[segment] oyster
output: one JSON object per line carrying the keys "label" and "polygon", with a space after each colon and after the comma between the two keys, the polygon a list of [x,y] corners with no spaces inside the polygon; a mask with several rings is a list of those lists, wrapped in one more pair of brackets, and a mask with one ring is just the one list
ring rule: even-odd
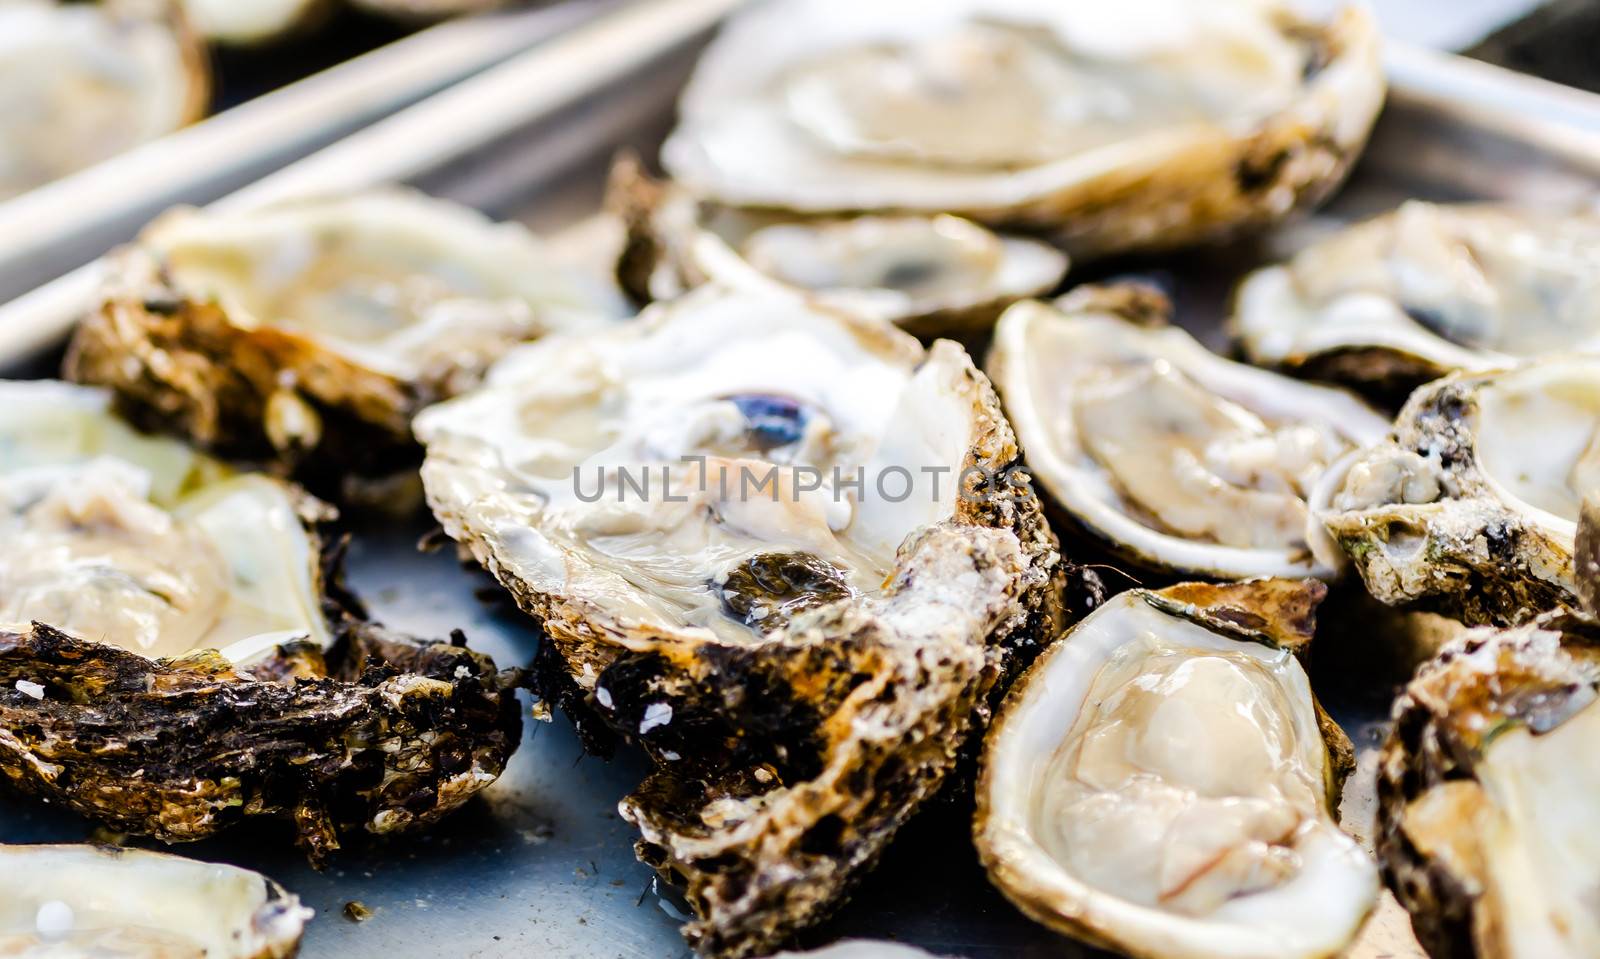
{"label": "oyster", "polygon": [[122,411],[144,427],[173,429],[220,455],[290,468],[320,490],[349,473],[370,478],[402,470],[418,458],[409,423],[417,409],[469,387],[506,347],[548,332],[597,322],[587,291],[554,266],[547,249],[519,225],[493,223],[476,212],[418,194],[394,190],[334,199],[300,201],[231,215],[180,209],[159,218],[113,260],[99,307],[79,325],[64,366],[72,379],[113,387]]}
{"label": "oyster", "polygon": [[5,891],[0,912],[0,953],[24,959],[97,956],[160,959],[203,956],[207,959],[286,959],[294,954],[304,927],[313,913],[269,878],[245,869],[139,850],[87,845],[0,845],[0,873]]}
{"label": "oyster", "polygon": [[515,0],[351,0],[354,6],[377,13],[408,20],[424,20],[485,12],[511,5]]}
{"label": "oyster", "polygon": [[1051,496],[1073,519],[1119,554],[1151,569],[1226,578],[1278,575],[1334,576],[1343,559],[1315,521],[1310,505],[1330,465],[1386,434],[1388,423],[1351,395],[1238,364],[1212,354],[1180,329],[1163,326],[1169,305],[1137,285],[1081,288],[1055,305],[1027,301],[1011,308],[999,322],[988,365],[1035,473]]}
{"label": "oyster", "polygon": [[867,940],[847,940],[825,948],[801,953],[786,952],[778,954],[773,959],[856,959],[934,959],[930,954],[920,949],[894,942]]}
{"label": "oyster", "polygon": [[191,24],[209,41],[231,45],[251,45],[279,39],[309,24],[325,13],[330,5],[328,0],[180,0]]}
{"label": "oyster", "polygon": [[[1600,813],[1592,799],[1600,785],[1600,766],[1593,749],[1600,725],[1600,623],[1592,613],[1553,612],[1515,629],[1473,629],[1418,672],[1394,707],[1394,726],[1379,759],[1379,850],[1390,886],[1411,913],[1416,934],[1433,956],[1476,956],[1480,959],[1575,959],[1600,953],[1600,912],[1591,893],[1600,883]],[[1596,501],[1586,519],[1590,564],[1600,549],[1600,503]],[[1583,572],[1591,598],[1600,587],[1600,570],[1591,564]]]}
{"label": "oyster", "polygon": [[732,20],[705,54],[680,102],[680,124],[663,147],[662,162],[695,195],[727,205],[823,214],[855,212],[956,213],[995,227],[1049,232],[1074,255],[1174,247],[1276,222],[1294,209],[1317,203],[1337,184],[1363,145],[1384,95],[1376,26],[1368,14],[1352,8],[1325,27],[1295,18],[1283,3],[1247,0],[1200,3],[1143,0],[1115,4],[1034,0],[962,0],[931,6],[918,0],[784,0],[750,9]]}
{"label": "oyster", "polygon": [[106,0],[96,3],[73,3],[50,0],[11,0],[0,4],[0,35],[6,38],[0,60],[0,200],[15,196],[159,137],[201,117],[209,96],[209,73],[203,52],[166,0]]}
{"label": "oyster", "polygon": [[1455,370],[1483,372],[1545,354],[1600,353],[1600,215],[1592,211],[1559,214],[1485,205],[1442,205],[1411,200],[1395,211],[1349,228],[1303,251],[1287,263],[1256,272],[1241,285],[1231,326],[1241,346],[1252,361],[1401,396],[1415,386]]}
{"label": "oyster", "polygon": [[669,299],[706,282],[759,291],[776,285],[807,294],[822,303],[889,321],[919,335],[988,330],[1001,311],[1016,300],[1046,293],[1060,284],[1068,266],[1065,255],[1035,240],[999,236],[970,221],[947,215],[804,219],[703,205],[678,186],[653,182],[627,157],[614,166],[608,204],[624,222],[628,234],[618,266],[619,281],[633,298],[642,303]]}
{"label": "oyster", "polygon": [[1315,607],[1327,590],[1317,581],[1260,580],[1228,585],[1185,584],[1157,592],[1137,589],[1115,597],[1056,642],[1013,687],[987,740],[978,792],[975,841],[992,881],[1025,913],[1060,932],[1134,956],[1286,959],[1334,956],[1354,938],[1377,899],[1377,868],[1334,819],[1342,777],[1354,763],[1350,744],[1319,708],[1294,651],[1310,641]]}
{"label": "oyster", "polygon": [[299,842],[317,859],[339,847],[342,833],[390,833],[434,822],[496,777],[521,738],[515,671],[500,675],[488,658],[455,644],[411,641],[365,621],[337,583],[339,544],[324,547],[316,528],[329,509],[276,479],[230,471],[175,440],[140,435],[109,415],[110,397],[102,390],[52,382],[0,382],[0,519],[9,548],[0,562],[0,772],[11,785],[124,831],[177,841],[203,838],[246,815],[292,817]]}
{"label": "oyster", "polygon": [[1541,360],[1507,371],[1453,375],[1419,389],[1402,410],[1390,440],[1367,451],[1329,484],[1331,495],[1321,519],[1350,558],[1374,597],[1391,605],[1416,604],[1476,624],[1513,624],[1558,606],[1575,607],[1574,542],[1580,497],[1600,486],[1600,356]]}
{"label": "oyster", "polygon": [[1011,482],[1018,450],[991,390],[960,347],[944,340],[927,350],[891,326],[822,308],[793,296],[705,287],[650,309],[628,328],[605,334],[555,337],[521,348],[496,365],[483,389],[425,411],[417,420],[428,500],[443,527],[544,625],[549,665],[568,687],[555,697],[591,731],[598,721],[645,746],[658,769],[622,807],[643,834],[638,855],[684,889],[697,917],[684,932],[700,952],[718,956],[757,955],[828,912],[919,803],[939,788],[1014,653],[1055,619],[1060,558],[1029,487]]}

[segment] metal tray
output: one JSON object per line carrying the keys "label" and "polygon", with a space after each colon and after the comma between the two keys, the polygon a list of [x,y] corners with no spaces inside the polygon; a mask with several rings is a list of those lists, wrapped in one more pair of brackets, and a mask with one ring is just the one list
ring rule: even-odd
{"label": "metal tray", "polygon": [[[251,824],[181,852],[259,868],[295,891],[320,912],[303,943],[305,957],[506,957],[672,959],[689,955],[676,932],[681,915],[631,855],[632,830],[615,815],[615,803],[642,777],[643,761],[627,754],[609,763],[583,758],[568,724],[530,724],[526,741],[501,780],[432,834],[351,851],[324,873],[310,871],[273,824]],[[736,0],[648,0],[615,12],[391,118],[225,202],[242,206],[285,195],[398,179],[550,232],[586,222],[597,208],[609,156],[623,146],[652,151],[671,119],[671,104],[711,26]],[[1588,200],[1600,185],[1600,100],[1457,58],[1400,49],[1389,56],[1395,89],[1373,142],[1348,188],[1320,215],[1258,242],[1179,257],[1099,266],[1094,275],[1132,270],[1155,276],[1176,293],[1182,321],[1215,348],[1225,346],[1219,325],[1227,295],[1240,273],[1349,218],[1388,209],[1407,197],[1568,204]],[[1026,920],[989,887],[970,847],[967,810],[958,796],[936,804],[913,821],[838,917],[804,937],[808,946],[851,935],[894,938],[967,959],[1099,956]],[[429,523],[420,516],[412,528],[358,528],[350,560],[352,584],[389,625],[427,635],[463,626],[473,643],[507,663],[527,660],[537,633],[478,572],[463,569],[449,552],[422,554],[414,547]],[[1363,762],[1345,797],[1346,821],[1357,834],[1370,833],[1373,753],[1398,675],[1383,675],[1384,650],[1352,634],[1320,637],[1313,678],[1326,703],[1357,743]],[[52,348],[92,287],[93,270],[72,275],[0,310],[0,363],[32,375],[49,375]],[[72,841],[92,835],[88,822],[33,804],[0,798],[0,841]],[[1420,956],[1403,913],[1390,901],[1352,951],[1353,957]],[[360,924],[341,915],[353,899],[375,912]]]}

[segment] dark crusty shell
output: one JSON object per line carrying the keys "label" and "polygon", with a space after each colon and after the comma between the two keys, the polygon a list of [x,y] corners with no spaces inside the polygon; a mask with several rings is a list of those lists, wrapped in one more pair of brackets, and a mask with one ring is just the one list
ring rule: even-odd
{"label": "dark crusty shell", "polygon": [[109,275],[115,278],[96,309],[83,318],[71,342],[63,367],[66,379],[111,387],[118,411],[141,428],[175,433],[224,458],[272,465],[296,475],[320,492],[346,473],[380,477],[413,464],[420,454],[410,433],[410,420],[423,406],[442,398],[442,383],[407,383],[349,361],[301,335],[268,326],[248,327],[235,324],[218,302],[192,298],[177,285],[157,255],[136,246],[116,252]]}
{"label": "dark crusty shell", "polygon": [[1480,392],[1507,372],[1456,373],[1418,389],[1401,410],[1390,439],[1367,451],[1357,464],[1405,456],[1438,485],[1438,494],[1429,503],[1392,502],[1341,510],[1337,497],[1322,517],[1327,530],[1351,560],[1371,594],[1383,603],[1441,613],[1472,625],[1515,625],[1548,610],[1578,607],[1572,546],[1502,500],[1480,463],[1482,457],[1472,423]]}
{"label": "dark crusty shell", "polygon": [[[71,809],[119,831],[175,842],[203,839],[249,815],[290,819],[298,844],[315,863],[328,858],[350,835],[399,833],[430,826],[499,776],[521,739],[520,670],[498,671],[489,656],[466,648],[459,633],[449,641],[424,641],[396,634],[363,618],[359,605],[339,584],[340,543],[325,549],[320,587],[335,643],[327,652],[311,642],[286,645],[248,667],[236,667],[212,649],[162,661],[64,633],[45,624],[0,629],[0,773],[13,788]],[[17,683],[43,687],[37,699]]]}
{"label": "dark crusty shell", "polygon": [[[593,602],[537,588],[500,557],[504,544],[470,523],[465,505],[429,494],[440,523],[544,625],[540,690],[575,719],[588,745],[602,750],[617,737],[640,744],[656,762],[656,772],[622,804],[622,815],[640,828],[639,857],[683,890],[696,916],[683,931],[697,952],[725,959],[764,955],[835,910],[899,828],[957,767],[1010,676],[1068,616],[1096,603],[1100,589],[1092,574],[1064,562],[1031,485],[958,500],[956,515],[910,536],[881,595],[819,606],[751,646],[687,640],[616,617]],[[963,465],[976,467],[994,484],[1007,484],[1021,453],[989,382],[968,362],[959,388],[972,404],[975,427]],[[904,337],[887,326],[852,322],[864,337]],[[668,706],[670,723],[649,722]],[[597,677],[580,687],[573,675]]]}
{"label": "dark crusty shell", "polygon": [[[1434,790],[1474,779],[1485,748],[1495,735],[1512,725],[1525,725],[1537,732],[1548,731],[1594,700],[1600,685],[1600,621],[1582,614],[1555,611],[1517,629],[1473,629],[1421,669],[1395,704],[1393,727],[1381,751],[1378,767],[1378,852],[1387,883],[1410,914],[1418,939],[1434,957],[1477,956],[1489,959],[1497,955],[1492,939],[1496,917],[1478,906],[1484,885],[1481,875],[1482,859],[1474,853],[1477,833],[1464,819],[1454,836],[1430,836],[1422,843],[1407,820],[1410,806]],[[1483,668],[1484,658],[1493,658],[1493,670]]]}
{"label": "dark crusty shell", "polygon": [[1487,745],[1506,728],[1522,724],[1537,734],[1553,729],[1600,696],[1600,611],[1592,603],[1600,588],[1600,497],[1591,496],[1584,503],[1579,529],[1580,590],[1591,602],[1588,613],[1553,611],[1519,628],[1469,630],[1418,671],[1394,705],[1394,723],[1379,758],[1377,851],[1389,886],[1409,912],[1419,940],[1434,957],[1474,956],[1495,959],[1497,918],[1480,905],[1482,858],[1476,854],[1477,829],[1463,823],[1452,836],[1429,836],[1424,850],[1407,824],[1410,805],[1436,789],[1473,781]]}

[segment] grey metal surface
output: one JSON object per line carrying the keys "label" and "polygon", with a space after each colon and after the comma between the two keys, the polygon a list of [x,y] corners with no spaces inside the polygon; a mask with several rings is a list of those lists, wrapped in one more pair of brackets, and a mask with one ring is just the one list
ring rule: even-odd
{"label": "grey metal surface", "polygon": [[[559,719],[551,725],[529,724],[526,741],[504,777],[434,834],[350,852],[323,874],[307,869],[273,825],[253,825],[181,852],[260,868],[294,890],[319,911],[304,944],[305,957],[503,957],[671,959],[685,955],[669,902],[649,891],[650,872],[632,860],[630,830],[615,815],[615,804],[642,775],[642,763],[630,755],[608,763],[581,757],[569,725]],[[1554,122],[1512,123],[1529,110],[1487,111],[1428,64],[1413,64],[1353,182],[1323,215],[1268,240],[1184,257],[1100,266],[1093,275],[1133,270],[1155,275],[1176,293],[1183,323],[1220,348],[1219,322],[1227,293],[1241,272],[1339,221],[1389,208],[1406,197],[1515,199],[1546,203],[1575,203],[1595,193],[1600,152],[1588,152],[1583,135]],[[620,145],[651,149],[670,119],[670,103],[695,53],[693,40],[636,54],[622,79],[408,177],[425,188],[552,231],[595,211],[608,157]],[[846,936],[892,937],[970,959],[1069,957],[1094,954],[1027,921],[989,888],[974,860],[964,800],[957,794],[915,819],[838,918],[806,937],[811,945]],[[508,664],[527,660],[535,646],[536,632],[479,573],[463,569],[449,552],[422,555],[413,546],[429,524],[422,519],[356,529],[350,563],[353,585],[389,625],[424,635],[464,627],[472,642]],[[1320,636],[1313,677],[1323,699],[1369,758],[1398,674],[1385,666],[1384,650],[1354,634]],[[32,804],[0,799],[0,841],[73,840],[91,835],[89,823]],[[1370,757],[1347,804],[1358,818],[1370,809]],[[375,912],[358,924],[340,913],[354,899]],[[1364,957],[1396,954],[1369,939],[1352,954]]]}

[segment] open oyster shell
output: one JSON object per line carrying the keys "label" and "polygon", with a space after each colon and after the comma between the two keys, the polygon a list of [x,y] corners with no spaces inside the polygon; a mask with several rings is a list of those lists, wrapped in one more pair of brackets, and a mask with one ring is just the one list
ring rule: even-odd
{"label": "open oyster shell", "polygon": [[277,464],[322,491],[347,474],[377,477],[405,468],[419,457],[409,426],[417,409],[470,387],[507,347],[549,332],[599,322],[586,291],[556,267],[544,246],[518,224],[494,224],[479,213],[416,193],[393,190],[333,199],[305,200],[240,214],[177,210],[158,219],[113,260],[99,307],[80,324],[64,365],[70,378],[113,388],[120,410],[144,427],[173,430],[224,457]]}
{"label": "open oyster shell", "polygon": [[1421,383],[1457,370],[1484,372],[1545,354],[1600,353],[1600,215],[1593,211],[1554,213],[1485,205],[1443,205],[1410,200],[1395,211],[1348,228],[1304,250],[1287,263],[1256,272],[1241,285],[1232,322],[1233,333],[1251,361],[1400,396]]}
{"label": "open oyster shell", "polygon": [[[1600,728],[1600,620],[1590,613],[1552,612],[1516,629],[1473,629],[1421,669],[1394,706],[1394,724],[1379,761],[1379,851],[1390,886],[1411,913],[1417,935],[1433,957],[1475,956],[1481,959],[1574,959],[1600,951],[1600,914],[1590,893],[1600,882],[1600,810],[1593,801],[1600,779],[1594,744]],[[1592,598],[1600,588],[1600,500],[1591,500],[1585,520],[1585,592]]]}
{"label": "open oyster shell", "polygon": [[182,7],[194,28],[209,41],[230,45],[246,46],[278,40],[309,27],[325,15],[332,5],[332,0],[181,0]]}
{"label": "open oyster shell", "polygon": [[139,435],[109,415],[105,391],[53,382],[0,382],[0,517],[10,549],[0,564],[0,772],[12,786],[124,831],[176,842],[203,838],[245,816],[272,815],[293,819],[297,840],[314,859],[328,855],[348,832],[392,833],[434,822],[494,779],[521,739],[516,672],[498,673],[490,659],[453,642],[428,643],[398,636],[362,619],[359,606],[337,583],[340,544],[323,545],[317,526],[330,510],[279,480],[234,473],[174,440]]}
{"label": "open oyster shell", "polygon": [[615,163],[607,203],[625,224],[626,236],[617,276],[628,294],[641,303],[670,299],[706,282],[759,291],[776,285],[807,294],[822,303],[864,315],[879,317],[921,336],[988,330],[1003,309],[1019,299],[1047,293],[1060,284],[1069,264],[1064,254],[1038,241],[997,235],[971,221],[948,215],[920,216],[901,215],[811,219],[738,210],[699,203],[679,186],[652,181],[630,157]]}
{"label": "open oyster shell", "polygon": [[1180,328],[1164,326],[1170,305],[1144,287],[1129,285],[1081,288],[1052,305],[1030,300],[1008,309],[998,327],[987,364],[1038,481],[1070,518],[1121,556],[1150,569],[1224,578],[1282,575],[1334,576],[1344,560],[1317,524],[1312,506],[1329,466],[1386,434],[1388,423],[1354,396],[1232,362],[1212,354]]}
{"label": "open oyster shell", "polygon": [[249,870],[147,851],[88,845],[0,845],[0,953],[20,959],[102,956],[161,959],[203,956],[207,959],[285,959],[293,955],[312,912],[269,878]]}
{"label": "open oyster shell", "polygon": [[1188,583],[1157,592],[1136,590],[1118,595],[1065,634],[1015,683],[986,741],[974,838],[992,881],[1026,914],[1058,931],[1133,956],[1287,959],[1334,956],[1354,938],[1377,899],[1377,868],[1334,819],[1341,781],[1354,763],[1350,744],[1317,704],[1294,651],[1310,641],[1315,607],[1327,590],[1317,581],[1262,580],[1221,586]]}
{"label": "open oyster shell", "polygon": [[1199,4],[1152,0],[1119,3],[967,0],[932,5],[913,0],[782,0],[746,10],[731,21],[706,52],[680,102],[680,124],[662,149],[664,166],[696,195],[722,204],[820,214],[856,212],[955,213],[997,227],[1049,232],[1074,255],[1174,247],[1277,221],[1293,210],[1319,202],[1343,176],[1365,141],[1384,94],[1376,27],[1368,14],[1352,8],[1324,27],[1298,19],[1280,2],[1237,0]]}
{"label": "open oyster shell", "polygon": [[640,857],[683,888],[697,916],[684,933],[700,952],[718,956],[758,955],[831,910],[905,819],[945,779],[1015,653],[1058,616],[1060,557],[1029,487],[1009,482],[1018,451],[991,389],[960,347],[943,340],[927,350],[886,324],[833,313],[796,297],[704,287],[647,311],[636,324],[608,334],[555,337],[517,350],[495,367],[483,389],[425,411],[416,428],[428,451],[422,472],[430,504],[445,529],[545,625],[549,663],[567,678],[561,704],[644,745],[658,769],[621,809],[641,829]]}
{"label": "open oyster shell", "polygon": [[1514,369],[1478,374],[1456,374],[1418,389],[1401,412],[1390,440],[1367,451],[1330,484],[1331,495],[1322,518],[1329,532],[1351,558],[1373,596],[1390,605],[1414,604],[1458,617],[1469,624],[1514,624],[1559,606],[1576,606],[1574,547],[1580,497],[1600,486],[1600,356],[1536,361]]}
{"label": "open oyster shell", "polygon": [[209,96],[209,69],[203,52],[172,4],[163,0],[105,0],[95,3],[73,3],[50,0],[11,0],[0,4],[0,36],[7,38],[0,55],[0,172],[0,200],[22,193],[164,135],[201,117]]}
{"label": "open oyster shell", "polygon": [[870,940],[847,940],[821,949],[800,953],[783,952],[778,954],[772,959],[933,959],[931,954],[917,948],[894,942]]}

